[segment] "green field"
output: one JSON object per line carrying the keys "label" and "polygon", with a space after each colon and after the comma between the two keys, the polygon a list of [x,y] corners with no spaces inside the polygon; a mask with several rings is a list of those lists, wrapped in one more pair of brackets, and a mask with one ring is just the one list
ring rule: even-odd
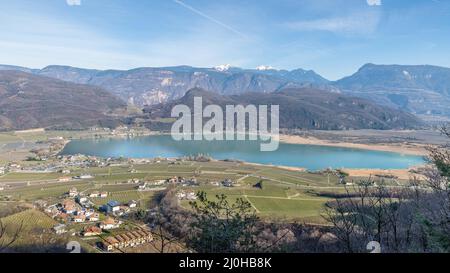
{"label": "green field", "polygon": [[112,200],[117,201],[121,203],[128,203],[128,202],[133,200],[137,201],[143,198],[143,196],[138,191],[134,190],[130,191],[110,192],[107,198],[92,198],[92,201],[97,205],[103,205]]}
{"label": "green field", "polygon": [[3,182],[29,182],[45,180],[55,180],[63,176],[63,175],[56,173],[8,173],[0,178],[0,183]]}
{"label": "green field", "polygon": [[56,198],[68,192],[72,187],[76,187],[80,191],[90,188],[90,184],[87,182],[80,182],[60,185],[62,184],[40,185],[30,186],[12,190],[8,190],[0,193],[0,195],[8,195],[13,197],[13,199],[21,200],[30,201],[41,199],[52,198]]}
{"label": "green field", "polygon": [[[148,164],[131,164],[124,161],[118,165],[101,168],[100,167],[84,168],[68,167],[72,172],[68,175],[57,173],[10,173],[0,177],[0,183],[10,184],[15,187],[1,192],[0,197],[8,196],[10,201],[32,201],[40,199],[55,200],[61,196],[74,186],[87,195],[93,191],[106,191],[110,194],[107,199],[96,198],[92,201],[97,205],[102,205],[111,200],[115,200],[124,203],[134,200],[139,201],[143,207],[148,206],[155,192],[140,192],[136,190],[136,184],[126,184],[131,179],[137,179],[150,182],[158,180],[163,180],[176,176],[187,178],[195,177],[201,185],[192,189],[196,191],[203,190],[213,199],[215,195],[223,193],[229,196],[230,200],[238,198],[245,198],[251,202],[261,216],[274,215],[278,217],[301,218],[315,217],[319,215],[324,202],[330,199],[318,197],[314,192],[339,191],[342,187],[338,183],[337,177],[269,166],[265,166],[235,162],[223,162],[219,161],[205,162],[194,162],[188,161],[170,162],[164,161]],[[41,132],[16,135],[12,133],[6,134],[0,134],[0,143],[43,140],[56,136],[80,138],[92,136],[92,133],[81,132]],[[75,176],[82,174],[91,174],[95,177],[89,180],[65,182],[57,182],[58,178],[65,176]],[[220,182],[226,179],[230,179],[238,183],[238,187],[230,188],[213,186],[210,182]],[[264,188],[258,189],[253,186],[262,180]],[[39,163],[21,162],[21,164],[47,164]]]}
{"label": "green field", "polygon": [[270,216],[296,218],[315,217],[319,216],[325,202],[323,199],[314,200],[312,199],[299,200],[297,199],[279,199],[275,198],[253,197],[247,197],[254,207],[255,206],[259,213],[263,216]]}
{"label": "green field", "polygon": [[[293,188],[280,183],[264,181],[263,184],[263,189],[254,188],[249,186],[232,188],[216,187],[209,186],[191,189],[195,191],[204,191],[207,195],[208,199],[212,200],[216,200],[216,195],[225,194],[228,198],[229,202],[235,202],[236,198],[241,198],[250,202],[258,215],[264,218],[277,218],[297,220],[309,222],[323,222],[321,215],[325,203],[332,199],[320,197],[314,194],[310,193],[306,190]],[[181,203],[184,207],[189,208],[188,201],[182,201]]]}

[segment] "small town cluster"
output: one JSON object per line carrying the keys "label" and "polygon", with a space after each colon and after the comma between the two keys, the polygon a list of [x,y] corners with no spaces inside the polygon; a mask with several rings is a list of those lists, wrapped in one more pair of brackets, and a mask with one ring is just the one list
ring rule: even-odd
{"label": "small town cluster", "polygon": [[[124,248],[137,246],[152,239],[151,234],[149,231],[141,227],[128,230],[122,234],[111,236],[105,238],[101,237],[102,234],[109,233],[111,230],[120,229],[123,224],[119,217],[137,208],[138,201],[131,201],[126,204],[122,204],[117,201],[111,200],[106,202],[103,206],[97,207],[91,200],[91,198],[108,198],[108,192],[104,192],[94,191],[88,194],[80,193],[76,188],[72,188],[64,197],[64,199],[59,203],[46,206],[45,213],[59,222],[53,229],[55,233],[59,235],[67,233],[69,226],[78,224],[83,225],[82,231],[75,235],[86,237],[98,236],[102,238],[100,245],[104,250],[111,251]],[[106,243],[109,242],[115,242],[116,239],[119,243]]]}
{"label": "small town cluster", "polygon": [[[91,237],[97,237],[101,239],[98,243],[98,247],[105,251],[119,251],[131,247],[136,247],[149,242],[153,239],[151,233],[147,228],[141,226],[123,229],[124,222],[120,218],[128,214],[139,207],[139,201],[133,200],[126,203],[121,203],[110,198],[110,193],[96,190],[89,192],[78,191],[77,187],[73,187],[67,193],[60,197],[60,201],[56,203],[45,206],[44,212],[59,223],[53,227],[53,231],[58,235],[67,234],[73,225],[78,225],[78,230],[82,230],[71,234],[82,238]],[[175,176],[164,180],[146,181],[142,181],[136,178],[130,179],[124,183],[129,184],[133,184],[136,190],[141,192],[150,191],[171,185],[175,185],[180,186],[176,194],[177,200],[197,200],[196,192],[191,188],[200,185],[196,178],[187,178]],[[231,187],[238,185],[229,179],[226,179],[220,182],[210,182],[216,186]],[[91,179],[95,176],[88,174],[72,177],[72,179]],[[104,204],[99,206],[97,205],[103,198]],[[60,179],[59,182],[67,182]]]}

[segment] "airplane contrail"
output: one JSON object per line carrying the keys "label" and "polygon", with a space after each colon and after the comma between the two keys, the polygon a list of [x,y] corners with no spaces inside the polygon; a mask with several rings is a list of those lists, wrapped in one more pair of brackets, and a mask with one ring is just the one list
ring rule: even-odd
{"label": "airplane contrail", "polygon": [[234,33],[238,35],[243,38],[247,39],[248,38],[246,35],[230,26],[210,16],[191,6],[185,3],[180,0],[172,0],[176,3],[189,10],[206,19],[216,24],[221,26]]}

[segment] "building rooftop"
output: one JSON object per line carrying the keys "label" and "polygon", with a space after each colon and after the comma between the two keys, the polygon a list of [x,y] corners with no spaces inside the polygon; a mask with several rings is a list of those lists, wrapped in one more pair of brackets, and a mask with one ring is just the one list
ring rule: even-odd
{"label": "building rooftop", "polygon": [[119,205],[121,204],[117,201],[112,200],[108,202],[107,205],[111,207],[121,206]]}

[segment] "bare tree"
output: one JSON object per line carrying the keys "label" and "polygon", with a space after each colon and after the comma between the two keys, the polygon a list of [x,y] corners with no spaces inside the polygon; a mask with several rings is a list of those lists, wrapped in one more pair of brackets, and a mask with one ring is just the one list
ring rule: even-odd
{"label": "bare tree", "polygon": [[[450,143],[436,147],[429,147],[429,156],[428,158],[433,167],[429,169],[425,172],[426,180],[431,192],[423,198],[422,203],[423,211],[421,215],[423,219],[423,223],[429,239],[431,246],[435,251],[450,252]],[[442,134],[450,139],[450,126],[444,126],[441,130]]]}
{"label": "bare tree", "polygon": [[423,244],[420,238],[423,238],[423,230],[421,230],[419,220],[417,217],[418,211],[418,207],[414,200],[417,193],[414,189],[406,185],[403,187],[388,187],[381,181],[375,184],[370,180],[360,182],[351,189],[347,188],[347,194],[342,198],[337,197],[335,201],[328,203],[324,217],[334,226],[334,233],[338,238],[347,252],[355,252],[366,251],[366,245],[371,241],[377,241],[382,247],[385,252],[397,252],[418,251]]}
{"label": "bare tree", "polygon": [[[328,203],[324,216],[333,226],[335,234],[348,252],[365,251],[365,246],[368,242],[374,240],[380,243],[384,252],[450,252],[450,145],[427,148],[431,151],[428,158],[431,165],[422,172],[425,177],[425,182],[414,178],[410,181],[409,185],[397,186],[386,186],[381,179],[376,185],[371,179],[361,182],[350,188],[346,188],[347,195],[337,195],[335,201]],[[450,138],[450,131],[448,127],[442,129],[443,134]]]}
{"label": "bare tree", "polygon": [[183,237],[175,236],[167,230],[171,224],[171,222],[165,216],[162,208],[158,206],[158,207],[151,212],[149,218],[147,222],[152,226],[152,232],[154,239],[151,243],[154,248],[160,253],[172,253],[177,252],[185,248],[183,242]]}
{"label": "bare tree", "polygon": [[357,222],[354,214],[348,212],[346,208],[348,206],[343,204],[343,201],[336,199],[335,204],[327,204],[325,211],[324,218],[333,225],[335,229],[334,233],[337,237],[343,244],[345,251],[351,253],[355,251],[354,244],[354,236],[357,226],[356,224]]}

